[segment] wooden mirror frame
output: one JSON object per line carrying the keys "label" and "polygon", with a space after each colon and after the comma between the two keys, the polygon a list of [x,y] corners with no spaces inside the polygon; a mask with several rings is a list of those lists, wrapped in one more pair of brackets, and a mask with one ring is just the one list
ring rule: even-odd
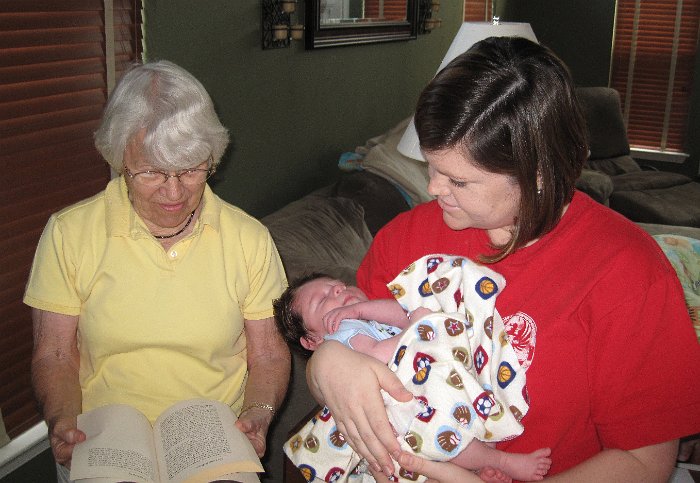
{"label": "wooden mirror frame", "polygon": [[374,24],[370,23],[364,24],[342,24],[321,27],[320,20],[320,8],[321,0],[306,0],[305,45],[306,50],[330,47],[397,41],[416,39],[418,28],[418,6],[419,0],[406,0],[407,8],[407,19],[403,21],[382,22],[381,24]]}

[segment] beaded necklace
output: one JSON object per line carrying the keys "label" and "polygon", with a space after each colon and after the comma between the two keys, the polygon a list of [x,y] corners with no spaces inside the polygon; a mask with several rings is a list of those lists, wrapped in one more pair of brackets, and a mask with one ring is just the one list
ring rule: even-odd
{"label": "beaded necklace", "polygon": [[179,235],[184,232],[184,230],[188,227],[192,220],[196,210],[195,208],[190,214],[186,223],[180,230],[173,234],[167,235],[155,235],[153,236],[157,239],[167,239],[172,238]]}

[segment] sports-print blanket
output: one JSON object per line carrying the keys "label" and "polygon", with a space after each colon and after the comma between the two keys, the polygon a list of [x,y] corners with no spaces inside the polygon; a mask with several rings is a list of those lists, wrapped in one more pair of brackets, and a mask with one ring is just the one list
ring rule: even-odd
{"label": "sports-print blanket", "polygon": [[[430,255],[417,260],[387,285],[399,303],[409,312],[421,306],[430,309],[433,313],[417,321],[404,331],[390,366],[414,397],[413,401],[401,404],[384,394],[387,412],[404,449],[434,460],[450,460],[466,447],[473,438],[486,442],[495,442],[515,437],[524,431],[520,421],[528,409],[524,372],[508,339],[502,319],[495,309],[495,297],[506,286],[502,275],[462,257],[446,255]],[[285,444],[284,451],[309,481],[316,479],[335,482],[373,480],[364,470],[360,457],[354,453],[338,430],[328,409],[324,408]],[[396,481],[423,481],[422,476],[408,472],[397,466]]]}

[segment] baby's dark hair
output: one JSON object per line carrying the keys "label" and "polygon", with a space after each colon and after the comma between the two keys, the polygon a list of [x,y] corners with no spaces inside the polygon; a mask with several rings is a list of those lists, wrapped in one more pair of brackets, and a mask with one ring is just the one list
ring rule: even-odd
{"label": "baby's dark hair", "polygon": [[304,349],[300,343],[300,338],[306,338],[309,333],[300,314],[294,310],[293,306],[298,289],[310,282],[322,278],[333,278],[328,275],[323,273],[315,272],[301,277],[293,281],[285,290],[278,299],[273,301],[274,318],[279,331],[287,343],[295,347]]}

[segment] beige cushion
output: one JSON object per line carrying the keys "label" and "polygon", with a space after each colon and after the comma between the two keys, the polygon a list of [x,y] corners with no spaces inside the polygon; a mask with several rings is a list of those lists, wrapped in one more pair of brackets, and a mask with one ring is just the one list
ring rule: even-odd
{"label": "beige cushion", "polygon": [[410,199],[413,206],[434,199],[427,193],[428,177],[427,163],[406,157],[397,151],[397,146],[411,118],[406,118],[388,131],[367,141],[366,145],[356,148],[356,152],[365,155],[363,165],[365,169],[386,179],[401,188]]}
{"label": "beige cushion", "polygon": [[269,229],[279,252],[290,282],[306,274],[314,272],[322,272],[351,284],[355,285],[355,273],[373,238],[364,222],[364,209],[352,200],[340,197],[328,197],[321,195],[311,194],[284,207],[261,220]]}

